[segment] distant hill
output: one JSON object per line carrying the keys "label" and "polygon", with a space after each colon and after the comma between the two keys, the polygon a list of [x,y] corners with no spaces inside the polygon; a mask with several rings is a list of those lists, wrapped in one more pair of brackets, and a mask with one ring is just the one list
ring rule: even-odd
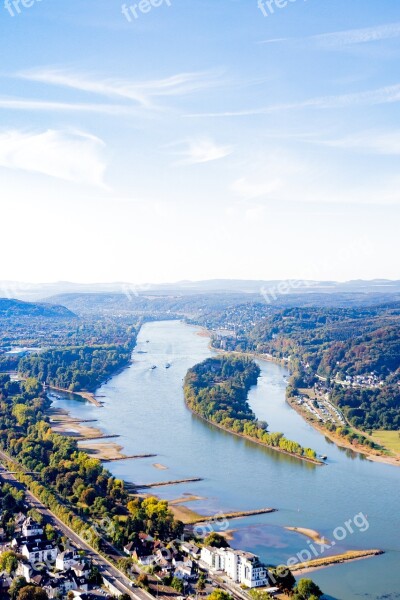
{"label": "distant hill", "polygon": [[[225,279],[215,279],[200,281],[181,281],[173,283],[154,284],[150,283],[144,285],[125,282],[99,283],[82,284],[70,282],[59,282],[35,284],[7,281],[0,281],[0,297],[11,297],[33,302],[64,294],[126,294],[130,296],[151,294],[156,295],[172,294],[176,295],[209,294],[256,294],[274,292],[279,286],[284,284],[286,280],[247,280]],[[324,281],[289,281],[288,291],[290,295],[298,293],[309,294],[355,293],[360,294],[387,294],[400,293],[400,281],[379,279],[369,281],[357,280],[346,282]]]}
{"label": "distant hill", "polygon": [[0,298],[0,318],[31,317],[54,318],[75,318],[75,314],[64,306],[41,303],[31,303],[18,300],[4,298]]}

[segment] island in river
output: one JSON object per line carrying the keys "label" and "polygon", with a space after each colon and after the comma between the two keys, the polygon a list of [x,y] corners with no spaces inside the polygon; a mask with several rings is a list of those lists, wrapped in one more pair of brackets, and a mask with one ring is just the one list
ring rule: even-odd
{"label": "island in river", "polygon": [[272,449],[318,465],[324,464],[317,457],[315,451],[309,448],[304,448],[299,444],[284,437],[282,433],[269,433],[265,422],[260,422],[249,406],[247,399],[249,391],[257,382],[260,372],[258,365],[250,358],[244,356],[240,357],[232,354],[227,354],[207,359],[191,368],[186,375],[184,383],[184,395],[187,406],[197,415],[217,427],[235,435],[245,438]]}

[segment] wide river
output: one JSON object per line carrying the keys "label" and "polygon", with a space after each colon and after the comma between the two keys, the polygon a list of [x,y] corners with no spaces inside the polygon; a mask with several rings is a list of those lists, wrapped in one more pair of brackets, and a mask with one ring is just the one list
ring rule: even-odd
{"label": "wide river", "polygon": [[[336,553],[346,549],[384,549],[385,555],[316,571],[310,574],[329,598],[343,600],[400,599],[400,551],[399,530],[400,468],[371,462],[337,447],[312,428],[285,403],[286,369],[272,363],[260,361],[262,375],[257,386],[251,390],[249,401],[258,418],[268,422],[271,431],[283,431],[286,436],[329,456],[327,466],[318,467],[275,452],[218,430],[192,415],[184,405],[182,383],[188,368],[212,355],[206,338],[200,335],[200,330],[176,321],[148,323],[141,330],[133,356],[133,364],[97,391],[104,402],[103,408],[65,397],[56,401],[55,406],[68,409],[75,418],[97,419],[99,428],[108,434],[121,434],[119,441],[127,454],[155,453],[157,458],[109,463],[108,467],[115,476],[138,483],[144,483],[201,477],[201,482],[156,488],[157,495],[170,500],[192,494],[203,498],[185,505],[202,514],[272,507],[279,509],[276,513],[231,521],[229,528],[235,530],[232,546],[258,553],[267,564],[281,564],[310,546],[305,536],[285,530],[285,525],[316,529],[331,540],[343,537],[343,529],[335,530],[362,513],[347,530],[347,536],[326,553]],[[167,466],[166,470],[155,469],[155,462]]]}

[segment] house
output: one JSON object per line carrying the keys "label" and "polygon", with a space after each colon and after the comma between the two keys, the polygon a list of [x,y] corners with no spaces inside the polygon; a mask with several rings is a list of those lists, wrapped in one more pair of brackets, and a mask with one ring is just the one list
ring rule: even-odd
{"label": "house", "polygon": [[23,540],[23,544],[19,546],[20,552],[31,564],[36,563],[55,562],[58,553],[58,549],[52,543],[42,539],[33,539]]}
{"label": "house", "polygon": [[30,517],[28,517],[23,521],[21,529],[22,535],[24,538],[37,537],[41,537],[44,532],[43,527],[40,525]]}
{"label": "house", "polygon": [[192,543],[188,542],[183,542],[185,543],[181,544],[181,548],[182,552],[196,559],[200,558],[200,548],[196,545]]}
{"label": "house", "polygon": [[136,549],[136,545],[135,542],[132,541],[130,542],[124,546],[123,551],[128,555],[132,557]]}
{"label": "house", "polygon": [[215,571],[223,571],[236,583],[243,585],[249,588],[261,587],[268,584],[267,568],[262,564],[257,556],[251,553],[229,548],[222,548],[220,549],[208,546],[201,549],[201,561],[211,569]]}
{"label": "house", "polygon": [[90,567],[88,563],[84,562],[77,562],[71,565],[71,569],[77,578],[87,578],[90,572]]}
{"label": "house", "polygon": [[15,572],[17,576],[20,576],[25,578],[28,583],[30,583],[33,570],[30,564],[19,560],[17,568]]}
{"label": "house", "polygon": [[79,559],[79,555],[75,549],[69,549],[57,555],[55,565],[57,570],[64,571],[70,569]]}

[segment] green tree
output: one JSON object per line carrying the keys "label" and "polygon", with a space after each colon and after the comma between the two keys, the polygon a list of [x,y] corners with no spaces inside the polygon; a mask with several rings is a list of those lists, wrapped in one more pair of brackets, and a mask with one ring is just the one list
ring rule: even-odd
{"label": "green tree", "polygon": [[233,600],[233,597],[227,592],[219,588],[215,590],[208,596],[208,600]]}
{"label": "green tree", "polygon": [[182,580],[176,577],[173,577],[171,584],[172,589],[173,588],[180,593],[182,593],[184,590],[184,584]]}
{"label": "green tree", "polygon": [[0,556],[0,571],[6,571],[10,575],[17,569],[18,563],[18,559],[16,554],[12,551],[4,551]]}
{"label": "green tree", "polygon": [[296,587],[294,596],[295,600],[312,600],[313,597],[318,599],[322,596],[322,592],[318,586],[310,579],[301,579],[298,583]]}
{"label": "green tree", "polygon": [[27,581],[26,581],[25,577],[17,577],[13,579],[13,580],[10,587],[9,592],[10,597],[14,600],[16,599],[22,589],[28,585]]}
{"label": "green tree", "polygon": [[212,532],[205,538],[204,542],[206,545],[218,548],[225,548],[229,547],[229,545],[225,537],[220,534],[216,532]]}

